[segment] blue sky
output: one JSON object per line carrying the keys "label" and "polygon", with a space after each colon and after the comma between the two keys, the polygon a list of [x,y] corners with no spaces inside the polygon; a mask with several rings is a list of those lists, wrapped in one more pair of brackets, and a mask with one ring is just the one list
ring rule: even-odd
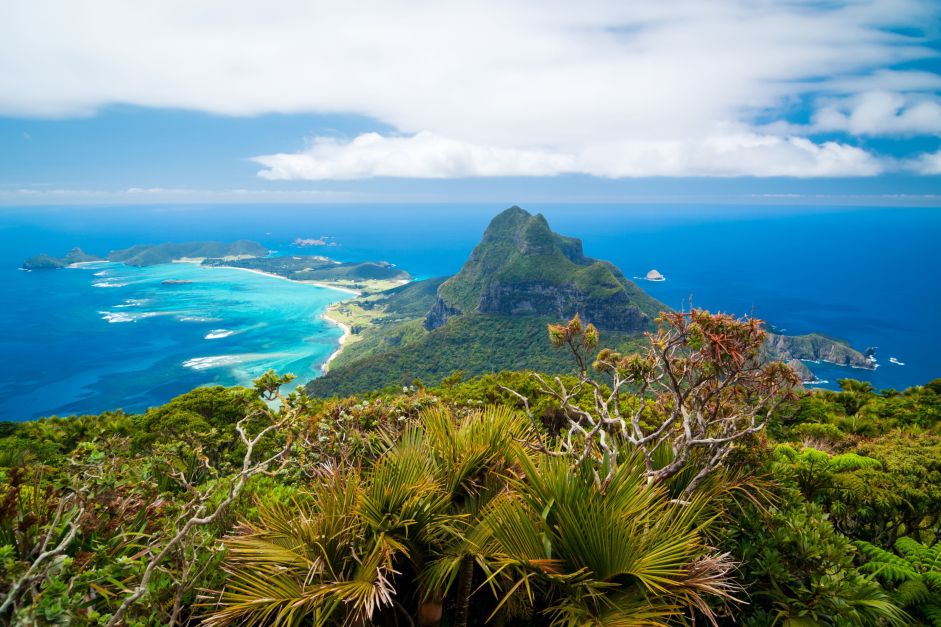
{"label": "blue sky", "polygon": [[911,0],[828,2],[720,0],[708,3],[588,2],[581,6],[557,2],[385,3],[369,7],[274,0],[261,7],[251,2],[97,2],[87,6],[38,0],[2,9],[0,24],[0,205],[139,202],[534,201],[634,201],[723,200],[749,202],[849,202],[941,204],[941,4]]}

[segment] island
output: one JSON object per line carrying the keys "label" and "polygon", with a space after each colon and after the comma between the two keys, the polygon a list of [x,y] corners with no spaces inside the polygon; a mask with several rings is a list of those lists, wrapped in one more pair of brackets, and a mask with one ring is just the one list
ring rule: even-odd
{"label": "island", "polygon": [[665,277],[656,269],[651,269],[645,276],[646,280],[658,282],[665,281]]}
{"label": "island", "polygon": [[232,243],[202,242],[151,244],[139,244],[125,249],[113,250],[105,258],[86,253],[80,248],[76,247],[63,257],[59,258],[44,254],[37,255],[25,260],[21,266],[25,270],[65,268],[76,264],[103,261],[119,262],[129,266],[142,267],[181,261],[201,262],[208,258],[217,258],[231,261],[248,258],[268,255],[269,251],[262,245],[252,241],[241,240]]}
{"label": "island", "polygon": [[22,263],[21,268],[25,270],[41,270],[65,268],[77,264],[94,262],[103,260],[102,258],[86,253],[80,247],[75,247],[62,257],[56,257],[43,253],[29,258]]}
{"label": "island", "polygon": [[[343,350],[333,355],[325,374],[307,384],[308,393],[320,397],[344,396],[384,387],[408,385],[416,379],[433,386],[458,371],[468,376],[503,370],[529,368],[548,373],[571,373],[571,356],[553,348],[546,338],[546,325],[571,318],[575,314],[599,329],[606,344],[623,353],[637,352],[645,346],[644,333],[655,329],[659,313],[671,309],[642,290],[611,263],[585,256],[580,240],[553,232],[542,215],[533,215],[515,206],[496,216],[458,274],[412,282],[393,289],[335,303],[328,309],[327,317],[345,328]],[[816,333],[800,336],[768,334],[762,359],[789,363],[805,384],[820,383],[805,362],[824,361],[857,368],[874,369],[876,361],[843,341]]]}
{"label": "island", "polygon": [[174,262],[192,262],[199,263],[208,259],[221,260],[228,262],[269,255],[269,250],[259,243],[248,240],[240,240],[230,243],[211,241],[179,243],[147,244],[139,244],[126,249],[111,251],[108,255],[108,261],[123,263],[130,266],[143,267]]}

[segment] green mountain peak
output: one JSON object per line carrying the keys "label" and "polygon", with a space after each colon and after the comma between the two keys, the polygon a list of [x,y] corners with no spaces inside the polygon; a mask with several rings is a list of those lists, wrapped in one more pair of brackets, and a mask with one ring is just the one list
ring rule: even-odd
{"label": "green mountain peak", "polygon": [[440,286],[437,299],[424,324],[429,330],[440,327],[449,318],[467,313],[516,316],[535,315],[566,319],[577,313],[602,329],[633,332],[645,329],[664,306],[634,285],[612,264],[584,256],[580,239],[555,234],[542,214],[533,215],[515,206],[502,212],[491,221],[482,238],[459,273]]}

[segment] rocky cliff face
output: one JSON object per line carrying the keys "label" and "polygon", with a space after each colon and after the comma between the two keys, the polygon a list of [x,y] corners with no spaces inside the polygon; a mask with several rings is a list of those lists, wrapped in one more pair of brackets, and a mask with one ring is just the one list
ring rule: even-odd
{"label": "rocky cliff face", "polygon": [[792,359],[814,361],[822,361],[839,365],[872,370],[876,367],[875,363],[868,357],[844,342],[818,334],[814,333],[800,336],[788,336],[769,334],[765,346],[766,359],[788,361]]}
{"label": "rocky cliff face", "polygon": [[477,309],[481,313],[500,315],[544,315],[559,320],[566,320],[578,313],[584,321],[594,323],[598,328],[624,331],[643,331],[651,319],[632,303],[624,291],[617,291],[604,297],[592,297],[575,284],[553,285],[538,281],[515,283],[494,281],[482,292]]}
{"label": "rocky cliff face", "polygon": [[459,316],[463,313],[458,309],[449,305],[442,299],[438,297],[431,309],[426,316],[424,322],[425,329],[430,331],[438,328],[444,325],[448,319],[454,316]]}
{"label": "rocky cliff face", "polygon": [[819,381],[815,374],[801,361],[797,359],[792,359],[787,362],[788,366],[797,373],[802,383],[815,383]]}

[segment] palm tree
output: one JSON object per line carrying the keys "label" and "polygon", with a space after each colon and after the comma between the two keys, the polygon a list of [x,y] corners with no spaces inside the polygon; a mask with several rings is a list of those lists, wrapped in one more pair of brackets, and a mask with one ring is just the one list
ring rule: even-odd
{"label": "palm tree", "polygon": [[457,417],[444,407],[424,411],[418,425],[408,427],[371,469],[326,467],[307,495],[288,506],[260,506],[258,523],[243,525],[238,534],[227,540],[226,568],[231,576],[206,624],[258,623],[288,626],[310,620],[316,625],[378,623],[412,615],[409,606],[416,607],[426,623],[433,623],[440,615],[444,596],[458,583],[458,612],[466,614],[474,563],[463,533],[485,504],[504,489],[524,449],[517,443],[529,438],[529,421],[508,408],[491,408]]}
{"label": "palm tree", "polygon": [[478,526],[470,534],[469,540],[479,548],[480,562],[489,574],[488,582],[503,593],[502,603],[520,595],[536,610],[541,609],[552,625],[663,625],[695,610],[712,619],[711,600],[730,600],[734,588],[728,576],[733,564],[724,555],[718,555],[703,542],[702,532],[709,519],[704,514],[705,496],[695,496],[681,504],[671,500],[662,486],[646,486],[642,466],[636,457],[621,465],[600,490],[591,471],[583,466],[573,470],[564,459],[545,456],[535,462],[521,458],[526,480],[516,482],[515,492],[500,496],[487,507]]}
{"label": "palm tree", "polygon": [[226,541],[228,585],[215,599],[207,624],[332,625],[411,624],[415,615],[423,625],[436,623],[447,601],[454,607],[451,625],[465,625],[475,572],[483,572],[483,589],[495,592],[496,614],[512,607],[539,610],[555,625],[660,625],[695,610],[711,618],[710,601],[730,599],[732,589],[727,576],[731,564],[708,548],[701,533],[712,515],[702,495],[677,503],[662,486],[647,486],[638,459],[627,459],[601,488],[588,466],[573,470],[566,458],[534,455],[528,442],[532,435],[528,419],[510,410],[493,408],[456,416],[445,408],[424,411],[418,424],[407,428],[371,468],[326,467],[307,494],[289,505],[260,506],[258,522],[246,525]]}

